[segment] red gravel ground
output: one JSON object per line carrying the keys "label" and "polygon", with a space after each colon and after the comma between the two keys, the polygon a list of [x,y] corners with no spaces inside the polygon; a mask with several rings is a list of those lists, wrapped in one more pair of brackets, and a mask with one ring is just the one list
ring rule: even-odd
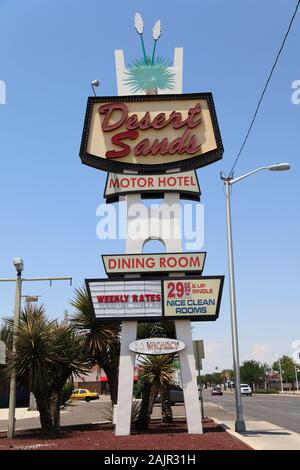
{"label": "red gravel ground", "polygon": [[112,429],[102,428],[98,425],[70,427],[64,427],[57,438],[51,439],[47,439],[41,436],[38,431],[17,431],[15,439],[7,439],[4,433],[0,433],[0,450],[250,450],[248,446],[230,435],[219,426],[212,421],[204,423],[204,435],[189,435],[186,430],[186,422],[177,420],[171,425],[165,425],[160,422],[155,422],[151,423],[150,428],[146,433],[136,432],[129,436],[115,436]]}

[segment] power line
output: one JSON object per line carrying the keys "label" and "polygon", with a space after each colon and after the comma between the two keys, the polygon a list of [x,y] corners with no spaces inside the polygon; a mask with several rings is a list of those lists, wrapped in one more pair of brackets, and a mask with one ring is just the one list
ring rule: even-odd
{"label": "power line", "polygon": [[294,20],[298,10],[300,4],[300,0],[298,1],[293,14],[281,45],[276,57],[275,61],[272,67],[269,75],[260,97],[254,114],[247,132],[240,149],[235,160],[231,170],[229,176],[232,176],[235,167],[244,148],[249,136],[253,126],[261,104],[271,78],[280,56],[292,26]]}

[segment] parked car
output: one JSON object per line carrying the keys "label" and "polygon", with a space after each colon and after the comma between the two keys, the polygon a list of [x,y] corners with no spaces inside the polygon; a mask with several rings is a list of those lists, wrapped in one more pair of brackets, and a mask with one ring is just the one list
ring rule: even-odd
{"label": "parked car", "polygon": [[241,394],[243,395],[252,396],[252,391],[251,387],[247,384],[242,384],[240,385],[241,389]]}
{"label": "parked car", "polygon": [[[172,384],[170,386],[170,399],[171,405],[175,405],[177,403],[184,403],[184,397],[182,388],[178,385]],[[156,403],[160,403],[161,401],[161,396],[159,393],[155,401]]]}
{"label": "parked car", "polygon": [[211,395],[223,395],[223,393],[221,387],[213,387],[211,391]]}
{"label": "parked car", "polygon": [[73,400],[84,400],[87,402],[92,401],[90,400],[95,400],[99,399],[99,394],[95,392],[92,392],[87,389],[75,389],[72,394],[70,398]]}

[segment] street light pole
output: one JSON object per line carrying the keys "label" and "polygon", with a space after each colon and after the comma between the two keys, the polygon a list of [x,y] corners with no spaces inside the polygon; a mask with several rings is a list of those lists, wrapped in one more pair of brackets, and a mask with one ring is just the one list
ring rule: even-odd
{"label": "street light pole", "polygon": [[280,357],[278,353],[276,353],[276,357],[278,362],[279,368],[280,378],[281,388],[281,392],[283,392],[283,382],[282,373],[283,373],[281,365],[281,361]]}
{"label": "street light pole", "polygon": [[[17,273],[17,278],[1,278],[0,282],[16,282],[16,286],[15,303],[13,327],[12,350],[12,354],[15,355],[16,351],[16,336],[18,329],[20,320],[21,300],[22,283],[25,281],[30,282],[45,281],[49,281],[51,286],[53,281],[63,281],[68,280],[72,286],[72,277],[63,277],[29,278],[22,278],[22,272],[24,268],[24,264],[22,258],[14,258],[13,263],[16,269]],[[16,375],[13,370],[10,381],[9,404],[8,429],[7,438],[13,438],[15,433],[15,428],[16,388]]]}
{"label": "street light pole", "polygon": [[231,215],[230,192],[230,180],[225,178],[224,183],[225,184],[226,200],[227,233],[228,257],[229,280],[230,292],[231,327],[234,373],[236,412],[235,431],[242,432],[246,431],[246,426],[243,417],[242,403],[240,381],[240,366],[239,359],[238,336],[237,324],[236,307],[235,282],[234,271],[233,251],[232,230]]}
{"label": "street light pole", "polygon": [[299,388],[298,377],[298,369],[296,365],[295,366],[295,372],[296,384],[296,388],[297,392],[299,392]]}
{"label": "street light pole", "polygon": [[237,321],[236,306],[235,283],[234,269],[233,248],[231,214],[230,190],[232,185],[254,174],[263,170],[278,171],[290,170],[290,165],[287,163],[282,163],[261,167],[239,177],[235,178],[231,175],[227,177],[221,175],[221,180],[224,182],[226,198],[227,239],[228,253],[229,284],[230,290],[231,331],[232,335],[233,362],[234,368],[235,395],[236,411],[235,431],[242,432],[246,430],[246,426],[243,417],[242,403],[240,383],[240,368],[239,359],[238,336]]}
{"label": "street light pole", "polygon": [[282,373],[281,362],[280,357],[278,361],[279,361],[280,379],[281,383],[281,392],[283,392],[283,382]]}
{"label": "street light pole", "polygon": [[[21,269],[17,273],[16,284],[15,303],[14,316],[12,346],[12,354],[14,355],[16,351],[16,335],[19,325],[20,314],[21,302],[21,294],[22,286]],[[12,438],[15,432],[15,418],[16,396],[16,376],[13,371],[10,381],[9,406],[8,428],[8,432],[7,437]]]}

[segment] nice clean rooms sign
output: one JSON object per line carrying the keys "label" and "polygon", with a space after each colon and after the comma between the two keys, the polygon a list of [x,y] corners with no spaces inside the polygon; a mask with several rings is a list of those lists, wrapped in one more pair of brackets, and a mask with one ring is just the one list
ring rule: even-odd
{"label": "nice clean rooms sign", "polygon": [[218,276],[212,277],[208,276],[199,278],[176,278],[143,280],[139,279],[133,280],[87,279],[86,284],[91,304],[96,318],[100,321],[117,321],[133,319],[147,321],[158,321],[163,318],[172,319],[190,319],[194,321],[203,321],[216,320],[218,317],[224,280],[224,276]]}
{"label": "nice clean rooms sign", "polygon": [[164,315],[166,317],[176,318],[181,317],[192,316],[196,319],[203,316],[207,319],[211,318],[215,319],[216,315],[219,310],[220,302],[220,295],[223,285],[223,276],[210,278],[202,278],[190,280],[185,279],[179,280],[167,280],[163,281]]}

